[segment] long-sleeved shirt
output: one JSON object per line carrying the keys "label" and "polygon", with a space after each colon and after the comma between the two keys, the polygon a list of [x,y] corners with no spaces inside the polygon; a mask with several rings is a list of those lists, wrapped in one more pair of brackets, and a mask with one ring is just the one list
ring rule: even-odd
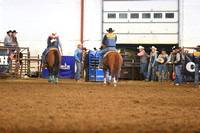
{"label": "long-sleeved shirt", "polygon": [[[150,56],[150,62],[153,64],[151,65],[155,65],[157,57],[157,51],[153,52],[152,52]],[[154,55],[154,56],[153,57],[153,55]]]}
{"label": "long-sleeved shirt", "polygon": [[75,60],[80,61],[82,61],[82,49],[78,48],[74,51],[76,52],[74,54]]}
{"label": "long-sleeved shirt", "polygon": [[14,43],[15,43],[17,47],[18,45],[17,37],[16,36],[12,36],[13,42]]}
{"label": "long-sleeved shirt", "polygon": [[177,65],[181,64],[182,56],[180,52],[177,52],[175,57],[174,64]]}
{"label": "long-sleeved shirt", "polygon": [[12,42],[13,44],[13,41],[12,36],[7,35],[4,40],[4,42],[9,42],[3,45],[7,46],[13,46]]}

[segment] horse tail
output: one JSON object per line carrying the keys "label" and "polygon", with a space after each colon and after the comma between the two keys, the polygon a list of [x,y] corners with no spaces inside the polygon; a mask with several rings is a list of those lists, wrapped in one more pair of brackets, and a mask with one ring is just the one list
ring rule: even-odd
{"label": "horse tail", "polygon": [[114,71],[115,75],[116,73],[115,77],[117,81],[118,75],[119,75],[122,64],[123,60],[122,62],[122,58],[120,54],[118,53],[116,53],[115,58]]}
{"label": "horse tail", "polygon": [[54,53],[55,57],[54,66],[55,70],[59,70],[60,61],[59,58],[59,54],[57,50],[55,50]]}

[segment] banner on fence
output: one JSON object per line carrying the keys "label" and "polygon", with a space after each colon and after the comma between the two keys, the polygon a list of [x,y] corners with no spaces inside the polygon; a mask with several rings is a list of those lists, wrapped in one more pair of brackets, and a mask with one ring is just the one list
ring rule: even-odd
{"label": "banner on fence", "polygon": [[[58,77],[61,78],[69,78],[73,79],[74,77],[74,68],[75,70],[74,65],[74,56],[62,56],[61,64],[62,68],[63,69],[60,69]],[[49,78],[49,74],[47,68],[43,69],[42,70],[42,78]]]}
{"label": "banner on fence", "polygon": [[190,55],[185,55],[185,57],[184,68],[183,73],[185,80],[190,81],[194,81],[195,69],[195,63],[193,61],[193,57]]}
{"label": "banner on fence", "polygon": [[7,49],[0,49],[0,73],[9,73],[9,72],[11,61],[9,57],[10,55],[10,51]]}

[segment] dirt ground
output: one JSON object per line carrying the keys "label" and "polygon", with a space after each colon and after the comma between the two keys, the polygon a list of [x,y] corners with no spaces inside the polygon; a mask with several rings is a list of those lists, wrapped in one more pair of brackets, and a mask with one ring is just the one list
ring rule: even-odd
{"label": "dirt ground", "polygon": [[78,83],[71,79],[61,79],[58,85],[48,83],[46,79],[11,80],[4,80],[0,80],[0,133],[29,133],[33,132],[46,133],[60,133],[64,132],[75,133],[81,132],[94,133],[132,133],[137,132],[141,133],[145,132],[164,133],[172,132],[176,133],[181,132],[196,133],[200,133],[200,89],[194,88],[194,84],[184,84],[178,87],[172,86],[172,82],[155,83],[140,81],[119,81],[118,86],[117,87],[109,86],[103,87],[103,82],[84,82]]}

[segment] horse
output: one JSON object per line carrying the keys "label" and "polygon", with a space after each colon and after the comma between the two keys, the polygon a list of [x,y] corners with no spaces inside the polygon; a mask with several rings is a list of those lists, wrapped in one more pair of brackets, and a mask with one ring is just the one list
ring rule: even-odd
{"label": "horse", "polygon": [[[104,86],[106,86],[106,73],[109,68],[109,77],[108,84],[110,84],[111,80],[111,76],[113,76],[114,87],[115,86],[117,85],[116,81],[117,83],[118,76],[123,63],[123,59],[120,53],[119,53],[114,50],[107,50],[109,51],[102,56],[104,56],[103,59],[103,64],[104,80]],[[106,47],[104,44],[102,47],[102,49],[103,51]]]}
{"label": "horse", "polygon": [[[48,82],[55,82],[56,85],[58,82],[58,75],[60,67],[61,61],[61,56],[60,52],[56,49],[52,48],[54,49],[50,49],[45,56],[45,60],[46,64],[49,74],[49,78]],[[55,80],[54,78],[55,76]]]}

